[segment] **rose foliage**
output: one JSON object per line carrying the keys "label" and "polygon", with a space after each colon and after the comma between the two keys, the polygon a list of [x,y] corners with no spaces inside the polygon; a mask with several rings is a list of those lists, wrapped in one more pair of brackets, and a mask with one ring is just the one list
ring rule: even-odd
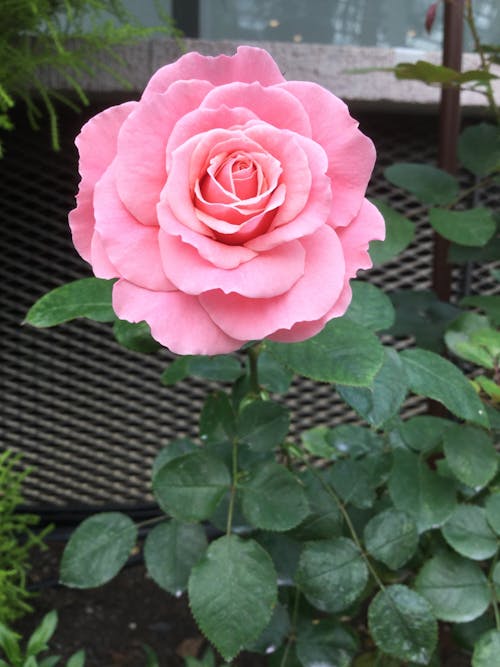
{"label": "rose foliage", "polygon": [[100,278],[119,278],[113,288],[113,307],[119,318],[133,322],[147,321],[155,340],[179,354],[214,354],[234,351],[250,340],[301,341],[319,332],[330,319],[343,315],[351,299],[349,280],[360,270],[372,266],[367,252],[369,240],[384,238],[384,220],[376,208],[363,197],[376,158],[373,144],[359,129],[343,101],[314,83],[285,80],[267,51],[241,46],[235,56],[205,57],[193,52],[154,73],[140,100],[113,107],[90,119],[77,139],[82,180],[75,210],[69,215],[75,246]]}
{"label": "rose foliage", "polygon": [[[366,280],[349,282],[359,268],[369,268],[368,243],[375,264],[389,262],[411,243],[414,224],[386,202],[368,203],[363,196],[374,158],[373,147],[339,100],[315,83],[285,82],[273,61],[264,51],[244,47],[233,57],[206,58],[192,53],[154,74],[141,100],[109,109],[87,123],[78,140],[82,181],[71,223],[76,246],[99,276],[67,284],[42,297],[28,314],[27,322],[44,327],[82,316],[113,323],[114,335],[129,351],[153,353],[162,345],[185,355],[170,360],[161,380],[168,387],[191,376],[222,383],[203,402],[196,438],[177,438],[160,448],[152,470],[152,491],[158,504],[158,525],[150,527],[142,549],[149,576],[169,594],[187,593],[191,610],[201,630],[228,662],[243,650],[268,654],[271,667],[363,667],[455,664],[456,652],[470,653],[474,667],[494,667],[500,648],[500,530],[499,419],[500,315],[499,296],[471,295],[458,304],[443,303],[432,292],[405,290],[387,295]],[[420,210],[428,208],[430,225],[451,241],[451,262],[486,262],[499,257],[498,220],[479,197],[491,187],[500,169],[499,125],[484,123],[465,129],[458,148],[468,185],[431,165],[397,164],[385,170],[397,203],[402,187]],[[98,586],[112,578],[126,562],[138,539],[137,526],[127,514],[105,511],[82,522],[69,541],[60,567],[63,584],[82,588]],[[358,423],[320,424],[288,436],[292,415],[279,395],[286,393],[295,375],[330,383],[332,397],[356,412]],[[410,393],[442,404],[441,416],[405,412],[401,409]],[[465,211],[463,201],[474,182],[480,206]],[[389,335],[406,338],[410,350],[388,345]],[[439,653],[440,627],[452,657]],[[459,368],[462,361],[474,370],[474,383]]]}

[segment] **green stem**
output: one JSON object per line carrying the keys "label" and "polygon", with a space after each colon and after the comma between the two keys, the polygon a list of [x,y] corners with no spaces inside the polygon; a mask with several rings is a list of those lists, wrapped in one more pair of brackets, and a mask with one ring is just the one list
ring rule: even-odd
{"label": "green stem", "polygon": [[291,629],[288,638],[280,664],[280,667],[285,667],[288,659],[289,654],[292,644],[295,640],[296,634],[296,628],[298,616],[300,595],[300,591],[297,587],[295,590],[295,595],[294,604],[292,612],[291,625]]}
{"label": "green stem", "polygon": [[250,393],[258,396],[260,392],[260,387],[258,377],[258,359],[260,343],[249,348],[247,352],[249,360],[250,382]]}
{"label": "green stem", "polygon": [[345,521],[351,536],[356,545],[360,551],[361,555],[374,579],[381,590],[385,590],[385,587],[378,574],[372,565],[363,547],[348,513],[344,505],[332,487],[325,482],[312,466],[303,458],[303,462],[311,473],[315,476],[329,495],[333,498],[339,509]]}
{"label": "green stem", "polygon": [[499,632],[500,630],[500,614],[496,591],[495,586],[493,579],[493,573],[498,561],[499,553],[498,555],[498,551],[493,560],[489,573],[489,581],[492,591],[492,604],[494,612],[496,627]]}
{"label": "green stem", "polygon": [[[490,68],[485,55],[477,29],[472,8],[472,0],[466,0],[465,8],[465,18],[471,33],[473,40],[475,49],[479,56],[481,63],[481,68],[484,72],[489,73]],[[488,100],[491,111],[496,118],[498,123],[500,121],[500,113],[495,100],[492,86],[490,81],[485,81],[485,94]]]}
{"label": "green stem", "polygon": [[232,525],[237,487],[238,465],[238,440],[235,436],[232,443],[232,483],[230,491],[230,496],[226,528],[226,534],[230,535],[232,531]]}

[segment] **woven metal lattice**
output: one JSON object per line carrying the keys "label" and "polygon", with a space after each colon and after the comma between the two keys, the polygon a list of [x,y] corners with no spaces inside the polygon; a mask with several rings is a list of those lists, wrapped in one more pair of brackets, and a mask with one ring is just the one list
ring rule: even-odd
{"label": "woven metal lattice", "polygon": [[[149,467],[157,451],[174,437],[196,434],[197,418],[207,391],[207,384],[190,379],[170,389],[161,385],[158,378],[170,358],[168,351],[150,357],[127,351],[114,342],[108,325],[79,320],[50,330],[36,330],[21,324],[26,311],[39,296],[56,286],[90,274],[88,268],[73,250],[67,224],[67,212],[72,208],[78,179],[73,139],[83,119],[64,113],[61,118],[62,150],[57,154],[51,151],[46,132],[34,133],[18,119],[16,133],[6,137],[6,157],[0,161],[1,235],[2,258],[1,267],[1,369],[3,389],[1,408],[2,446],[24,453],[24,463],[35,467],[26,484],[26,501],[39,509],[55,506],[66,507],[124,505],[134,507],[149,502]],[[383,167],[397,160],[435,161],[436,118],[372,114],[362,118],[361,126],[375,141],[379,157],[369,191],[370,196],[388,200],[396,208],[413,216],[417,231],[415,242],[396,260],[370,272],[368,279],[388,290],[403,288],[425,289],[430,287],[432,235],[418,212],[418,204],[383,181]],[[355,419],[355,415],[336,399],[330,386],[297,379],[284,399],[292,411],[294,429]],[[472,275],[472,291],[492,291],[488,270],[482,268]],[[407,403],[409,412],[422,410],[422,403],[412,399]]]}

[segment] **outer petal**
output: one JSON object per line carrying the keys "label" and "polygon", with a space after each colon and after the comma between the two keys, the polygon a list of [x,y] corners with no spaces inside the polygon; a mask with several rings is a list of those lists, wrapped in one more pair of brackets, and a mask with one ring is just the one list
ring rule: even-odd
{"label": "outer petal", "polygon": [[327,90],[316,83],[293,81],[284,83],[281,87],[293,94],[301,101],[311,120],[313,139],[325,149],[329,159],[328,175],[331,179],[334,194],[332,224],[336,226],[346,226],[359,211],[375,161],[375,150],[372,141],[359,131],[357,122],[350,115],[346,104]]}
{"label": "outer petal", "polygon": [[137,219],[146,224],[157,225],[156,206],[167,177],[166,166],[166,146],[171,133],[177,122],[198,106],[212,86],[206,81],[181,81],[173,84],[166,94],[152,96],[147,102],[142,101],[134,112],[127,119],[120,131],[118,139],[118,159],[116,169],[117,186],[120,197],[128,209]]}
{"label": "outer petal", "polygon": [[178,289],[186,293],[196,295],[212,290],[220,290],[225,294],[233,293],[252,298],[269,298],[282,294],[290,289],[304,273],[305,251],[300,242],[296,241],[282,245],[266,253],[262,253],[253,259],[233,269],[220,269],[201,257],[193,247],[164,232],[160,232],[160,246],[166,275]]}
{"label": "outer petal", "polygon": [[373,240],[383,240],[385,237],[385,223],[383,217],[375,206],[366,199],[364,199],[360,210],[357,216],[348,227],[340,228],[336,230],[343,246],[346,263],[346,276],[349,279],[355,276],[358,270],[371,268],[372,262],[368,252],[369,242]]}
{"label": "outer petal", "polygon": [[113,308],[119,318],[134,322],[146,321],[150,325],[152,337],[176,354],[205,354],[210,355],[227,353],[237,350],[244,342],[229,337],[214,324],[196,298],[177,291],[171,292],[158,292],[144,289],[122,279],[113,286]]}
{"label": "outer petal", "polygon": [[230,108],[243,107],[253,112],[258,119],[281,129],[286,129],[308,137],[311,137],[311,124],[308,116],[303,106],[296,97],[280,87],[266,87],[257,82],[249,84],[236,82],[215,88],[203,100],[202,107],[216,109],[222,106],[226,106]]}
{"label": "outer petal", "polygon": [[218,289],[199,296],[201,303],[218,326],[235,338],[250,340],[264,338],[281,329],[289,329],[298,322],[319,320],[330,309],[338,298],[343,287],[345,270],[342,248],[336,234],[331,228],[324,226],[314,234],[301,240],[306,252],[306,263],[303,277],[287,292],[281,296],[268,299],[250,299],[234,294],[225,295]]}
{"label": "outer petal", "polygon": [[352,291],[348,280],[346,280],[341,293],[334,305],[325,316],[316,321],[310,322],[299,322],[287,330],[283,329],[276,332],[267,338],[278,342],[287,342],[285,343],[299,342],[310,338],[320,332],[331,319],[342,316],[346,311],[352,299]]}
{"label": "outer petal", "polygon": [[148,99],[152,94],[165,92],[174,81],[190,79],[203,79],[217,86],[236,81],[250,83],[257,81],[266,86],[281,83],[284,79],[277,65],[269,53],[259,48],[247,46],[239,46],[235,55],[231,56],[222,55],[215,57],[204,56],[198,53],[189,53],[181,57],[177,61],[158,70],[151,78],[143,94],[142,99]]}
{"label": "outer petal", "polygon": [[83,127],[75,142],[80,154],[79,170],[82,177],[77,198],[77,206],[69,215],[69,221],[74,245],[84,260],[91,261],[91,245],[94,228],[94,219],[92,199],[94,186],[115,157],[118,132],[124,121],[137,105],[137,102],[129,102],[112,107],[98,114],[89,120]]}
{"label": "outer petal", "polygon": [[94,201],[96,220],[96,230],[99,234],[108,257],[117,270],[119,275],[137,284],[150,289],[163,290],[175,289],[166,277],[163,271],[158,238],[159,227],[143,225],[136,220],[125,207],[118,196],[114,179],[113,164],[104,175],[96,186]]}
{"label": "outer petal", "polygon": [[110,260],[106,252],[101,238],[98,232],[94,230],[91,246],[91,263],[94,274],[98,277],[108,279],[119,277],[119,273]]}

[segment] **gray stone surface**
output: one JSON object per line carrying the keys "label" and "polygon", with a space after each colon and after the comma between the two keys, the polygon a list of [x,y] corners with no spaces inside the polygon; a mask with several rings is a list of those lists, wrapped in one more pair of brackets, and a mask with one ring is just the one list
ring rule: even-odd
{"label": "gray stone surface", "polygon": [[[393,67],[399,62],[410,62],[422,59],[440,63],[440,53],[428,53],[402,49],[386,49],[371,47],[337,46],[333,45],[275,42],[261,42],[254,44],[269,51],[278,63],[287,79],[309,80],[319,83],[346,100],[361,103],[366,106],[376,105],[420,107],[423,111],[434,108],[439,100],[439,88],[429,86],[417,81],[396,80],[392,72],[374,72],[367,74],[352,74],[349,70],[370,67],[384,68]],[[119,71],[130,83],[133,91],[140,93],[153,72],[163,65],[176,59],[185,51],[196,50],[206,55],[231,54],[235,52],[239,42],[186,39],[181,43],[171,39],[154,39],[117,50],[126,63]],[[124,92],[124,85],[103,70],[95,77],[87,77],[82,83],[87,92]],[[476,92],[462,92],[462,106],[466,109],[476,109],[486,106],[485,96]],[[56,88],[64,88],[64,80],[54,72],[46,72],[45,80]],[[473,54],[464,54],[463,67],[469,69],[477,67],[479,58]],[[495,93],[500,97],[500,79],[494,82]]]}

